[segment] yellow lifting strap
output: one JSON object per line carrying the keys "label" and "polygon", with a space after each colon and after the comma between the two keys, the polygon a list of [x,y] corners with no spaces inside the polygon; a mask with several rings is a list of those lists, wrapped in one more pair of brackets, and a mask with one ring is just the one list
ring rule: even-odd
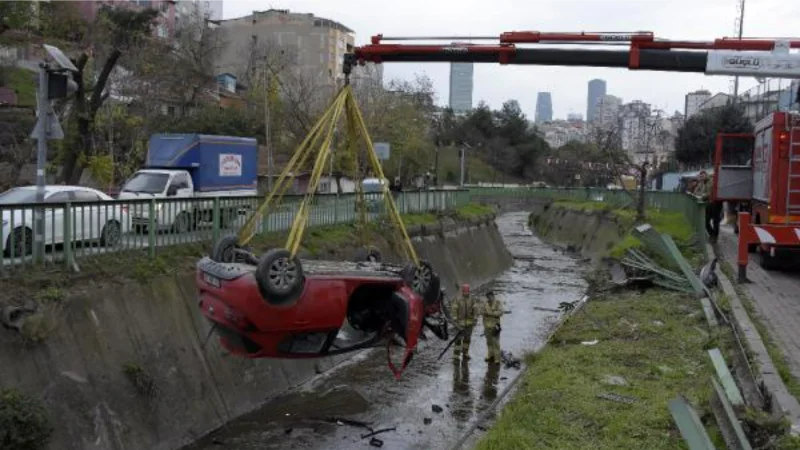
{"label": "yellow lifting strap", "polygon": [[[328,109],[314,126],[309,134],[298,147],[279,177],[274,187],[265,200],[248,220],[238,234],[238,244],[244,246],[252,239],[256,232],[255,227],[262,216],[267,216],[271,205],[279,203],[285,192],[291,185],[295,175],[305,164],[313,149],[318,149],[306,193],[296,214],[287,239],[286,248],[295,257],[300,246],[315,193],[318,187],[325,164],[331,154],[331,145],[336,125],[344,111],[348,124],[346,128],[349,142],[353,143],[361,138],[366,148],[366,154],[370,167],[380,180],[385,180],[385,177],[351,87],[347,84],[339,92]],[[415,265],[419,265],[419,259],[395,204],[387,183],[381,183],[384,202],[390,218],[401,234],[406,255]],[[347,151],[357,152],[358,146],[354,144],[348,146]],[[356,163],[358,166],[358,158],[355,154]]]}

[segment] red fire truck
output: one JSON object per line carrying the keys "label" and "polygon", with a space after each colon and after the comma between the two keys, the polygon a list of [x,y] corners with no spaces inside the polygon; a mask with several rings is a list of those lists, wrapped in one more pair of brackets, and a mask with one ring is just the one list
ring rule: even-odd
{"label": "red fire truck", "polygon": [[753,134],[718,134],[716,147],[715,170],[718,174],[714,182],[712,197],[720,201],[742,202],[745,206],[738,217],[739,231],[738,261],[740,282],[744,280],[750,252],[759,250],[761,266],[768,270],[774,268],[780,259],[793,255],[800,246],[800,112],[773,112],[757,123]]}

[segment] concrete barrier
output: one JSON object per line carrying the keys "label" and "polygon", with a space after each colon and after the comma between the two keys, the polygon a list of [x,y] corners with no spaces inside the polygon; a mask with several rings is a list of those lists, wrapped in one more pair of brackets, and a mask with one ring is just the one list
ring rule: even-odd
{"label": "concrete barrier", "polygon": [[[61,303],[67,305],[58,319],[58,326],[44,342],[35,346],[24,345],[15,331],[0,329],[0,388],[13,387],[42,399],[53,418],[55,430],[49,449],[57,450],[175,449],[222,425],[227,421],[258,408],[267,400],[306,382],[346,361],[351,355],[319,360],[250,360],[227,355],[214,336],[206,341],[211,326],[197,311],[193,272],[182,268],[178,273],[153,279],[148,282],[95,280],[68,288]],[[456,283],[480,284],[492,279],[510,266],[512,259],[493,223],[493,216],[467,225],[448,222],[423,229],[411,227],[414,243],[421,256],[431,262],[441,275],[443,285],[451,294]],[[380,249],[387,259],[396,258],[395,251],[385,242]]]}

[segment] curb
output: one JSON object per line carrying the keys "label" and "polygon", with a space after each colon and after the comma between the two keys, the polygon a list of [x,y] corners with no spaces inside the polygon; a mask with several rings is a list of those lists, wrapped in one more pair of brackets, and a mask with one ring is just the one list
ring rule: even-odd
{"label": "curb", "polygon": [[[771,400],[771,412],[780,414],[788,419],[791,424],[791,435],[800,435],[800,403],[788,390],[780,376],[768,352],[763,340],[748,314],[741,300],[727,276],[717,266],[716,273],[723,291],[730,301],[734,324],[746,340],[748,348],[753,353],[757,368],[757,380]],[[714,254],[713,249],[709,254]]]}

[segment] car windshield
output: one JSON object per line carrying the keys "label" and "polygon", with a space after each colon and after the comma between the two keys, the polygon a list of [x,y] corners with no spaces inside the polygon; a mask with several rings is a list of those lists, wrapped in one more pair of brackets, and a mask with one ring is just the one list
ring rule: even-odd
{"label": "car windshield", "polygon": [[384,187],[380,184],[376,182],[372,183],[364,182],[366,183],[362,183],[362,189],[364,193],[369,193],[382,192],[383,188]]}
{"label": "car windshield", "polygon": [[0,194],[0,204],[11,204],[34,203],[36,202],[36,190],[23,188],[14,188]]}
{"label": "car windshield", "polygon": [[169,174],[149,173],[140,172],[133,176],[125,185],[121,192],[148,193],[160,193],[164,191],[169,178]]}

